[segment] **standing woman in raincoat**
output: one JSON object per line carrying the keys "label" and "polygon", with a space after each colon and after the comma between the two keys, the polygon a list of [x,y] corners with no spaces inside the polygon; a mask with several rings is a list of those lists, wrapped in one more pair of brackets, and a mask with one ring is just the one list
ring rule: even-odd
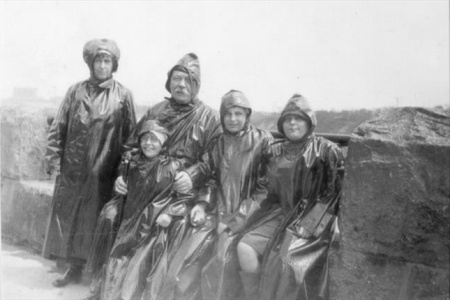
{"label": "standing woman in raincoat", "polygon": [[107,39],[95,39],[86,43],[83,50],[83,57],[90,70],[91,77],[70,87],[49,130],[48,137],[47,159],[49,172],[59,174],[57,177],[49,224],[43,251],[44,256],[52,256],[65,259],[69,267],[62,277],[53,282],[55,286],[60,287],[81,280],[82,268],[88,255],[97,218],[104,204],[111,199],[117,168],[120,163],[123,143],[128,139],[136,123],[133,99],[131,91],[112,78],[112,74],[117,71],[120,52],[115,42]]}
{"label": "standing woman in raincoat", "polygon": [[[182,164],[183,170],[177,173],[172,189],[179,194],[194,194],[193,199],[188,207],[189,210],[199,210],[199,206],[206,206],[196,195],[200,187],[204,185],[208,177],[207,165],[202,158],[208,152],[221,131],[219,114],[203,103],[198,97],[201,79],[199,58],[193,53],[189,53],[182,57],[169,71],[165,87],[171,93],[170,97],[150,108],[137,125],[135,132],[127,143],[128,147],[136,147],[137,133],[144,122],[148,120],[157,120],[169,131],[169,137],[166,143],[166,151],[168,156],[178,159]],[[200,285],[200,265],[206,251],[211,248],[214,234],[214,225],[205,217],[190,221],[188,213],[183,219],[173,221],[169,237],[172,250],[168,257],[167,268],[157,268],[153,269],[147,280],[150,286],[145,291],[146,299],[153,299],[159,297],[164,300],[170,298],[161,295],[169,293],[175,297],[186,299],[199,299]],[[178,251],[179,247],[185,236],[195,231],[196,241],[189,247],[184,246]],[[116,180],[115,189],[118,193],[127,194],[127,186],[121,177]],[[161,280],[164,276],[166,292],[162,292],[153,286],[154,280]],[[196,202],[198,206],[193,207]]]}
{"label": "standing woman in raincoat", "polygon": [[296,93],[288,102],[278,121],[278,131],[286,138],[281,147],[281,153],[270,162],[268,169],[268,195],[261,208],[262,216],[257,224],[245,234],[238,246],[239,259],[248,279],[245,283],[249,290],[253,289],[252,295],[247,299],[281,299],[285,300],[296,299],[328,299],[328,253],[336,228],[338,203],[344,174],[344,158],[338,146],[323,138],[314,136],[313,132],[317,122],[314,114],[306,99]]}
{"label": "standing woman in raincoat", "polygon": [[204,299],[237,299],[241,297],[242,291],[242,286],[239,274],[240,269],[236,251],[237,244],[253,213],[259,210],[259,203],[267,197],[264,178],[267,164],[270,158],[270,146],[273,141],[272,135],[267,131],[259,129],[250,124],[251,109],[250,104],[245,95],[238,91],[232,90],[223,96],[220,111],[223,133],[219,138],[209,156],[210,168],[212,172],[212,179],[208,186],[206,197],[211,199],[210,204],[216,206],[218,229],[214,254],[202,271],[202,287]]}

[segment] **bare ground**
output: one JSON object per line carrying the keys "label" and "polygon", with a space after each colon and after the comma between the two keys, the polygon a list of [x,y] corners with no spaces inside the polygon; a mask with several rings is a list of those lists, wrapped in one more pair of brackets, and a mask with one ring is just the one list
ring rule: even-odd
{"label": "bare ground", "polygon": [[52,282],[62,274],[56,268],[54,261],[48,260],[24,247],[15,246],[3,241],[1,247],[1,266],[0,299],[5,300],[28,299],[38,300],[36,299],[49,300],[55,299],[64,300],[75,300],[84,299],[88,294],[89,289],[87,281],[80,284],[71,284],[63,288],[57,288],[53,287]]}

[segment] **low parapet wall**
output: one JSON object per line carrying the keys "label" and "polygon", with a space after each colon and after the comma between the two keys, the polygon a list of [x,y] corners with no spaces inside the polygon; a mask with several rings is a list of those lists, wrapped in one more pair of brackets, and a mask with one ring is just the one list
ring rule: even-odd
{"label": "low parapet wall", "polygon": [[49,116],[53,116],[56,112],[56,108],[42,108],[39,103],[30,103],[26,105],[10,105],[1,107],[1,213],[2,237],[10,239],[18,243],[25,243],[37,250],[41,249],[43,244],[48,213],[50,209],[53,191],[54,180],[45,172],[45,154],[47,133],[49,126],[47,120]]}
{"label": "low parapet wall", "polygon": [[40,252],[44,242],[48,216],[51,206],[54,184],[54,180],[43,180],[39,181],[29,180],[13,180],[2,177],[2,191],[1,195],[2,201],[1,205],[2,235],[16,243],[25,244]]}

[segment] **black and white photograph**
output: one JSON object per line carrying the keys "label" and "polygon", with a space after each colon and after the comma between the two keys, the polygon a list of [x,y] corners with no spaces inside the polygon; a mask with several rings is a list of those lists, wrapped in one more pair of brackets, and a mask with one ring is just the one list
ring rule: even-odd
{"label": "black and white photograph", "polygon": [[449,0],[273,1],[166,1],[0,0],[1,223],[0,300],[450,300],[450,4]]}

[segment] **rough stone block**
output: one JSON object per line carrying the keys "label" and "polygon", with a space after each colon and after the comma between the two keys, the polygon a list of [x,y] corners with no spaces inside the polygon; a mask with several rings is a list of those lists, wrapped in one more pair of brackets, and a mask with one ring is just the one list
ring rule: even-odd
{"label": "rough stone block", "polygon": [[353,137],[349,144],[344,192],[345,196],[341,204],[341,228],[343,233],[341,243],[346,247],[365,253],[380,254],[403,261],[418,263],[440,268],[449,266],[450,236],[450,182],[449,178],[450,158],[450,116],[421,109],[407,109],[388,111],[377,119],[362,125],[357,130],[358,136]]}
{"label": "rough stone block", "polygon": [[333,266],[340,266],[330,268],[330,293],[335,300],[359,300],[363,299],[384,300],[407,300],[424,299],[444,300],[448,299],[449,279],[450,281],[448,270],[437,268],[433,268],[418,264],[392,259],[386,256],[367,254],[362,253],[341,247],[340,249],[331,251],[330,256],[330,264]]}
{"label": "rough stone block", "polygon": [[24,243],[37,250],[41,250],[44,241],[47,223],[53,195],[54,182],[52,180],[46,181],[20,181],[2,178],[1,205],[2,236],[9,238],[18,243]]}
{"label": "rough stone block", "polygon": [[56,108],[43,108],[31,106],[20,107],[14,106],[9,106],[1,108],[1,162],[1,172],[2,177],[14,179],[35,180],[49,180],[50,178],[45,169],[45,154],[47,142],[47,133],[49,126],[47,119],[54,116],[56,112]]}
{"label": "rough stone block", "polygon": [[447,112],[433,111],[421,108],[403,108],[384,111],[377,119],[364,123],[357,130],[349,143],[343,196],[340,209],[340,221],[341,237],[338,250],[333,250],[331,263],[332,295],[336,295],[336,299],[447,299],[449,291],[450,213],[450,117]]}

